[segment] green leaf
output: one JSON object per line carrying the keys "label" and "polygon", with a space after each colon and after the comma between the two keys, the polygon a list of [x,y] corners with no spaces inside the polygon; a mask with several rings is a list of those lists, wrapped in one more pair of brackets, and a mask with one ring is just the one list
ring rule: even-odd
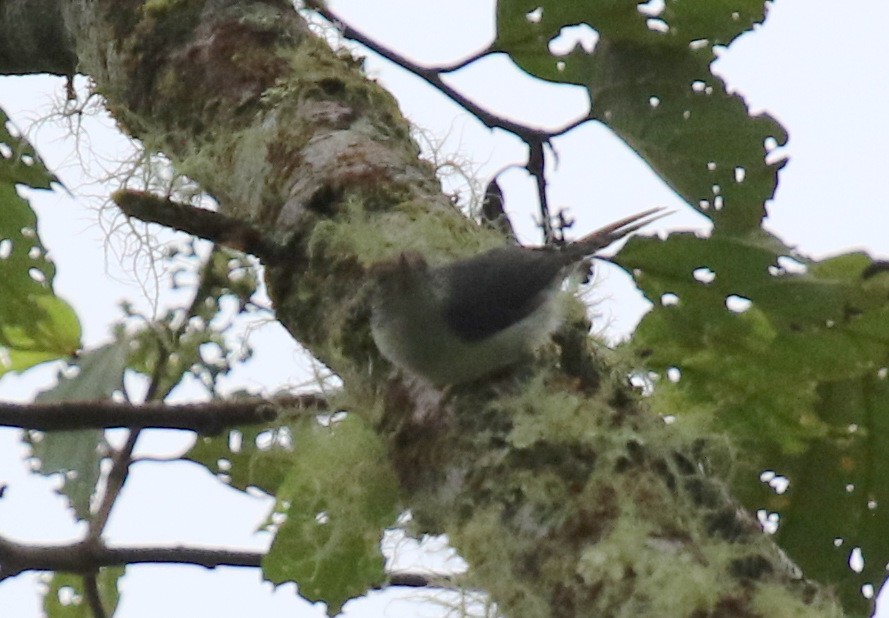
{"label": "green leaf", "polygon": [[[82,576],[68,573],[53,573],[49,588],[45,593],[43,608],[47,618],[93,618],[94,614],[91,610],[87,601]],[[119,599],[118,582],[125,572],[124,567],[108,567],[100,570],[97,579],[100,599],[107,616],[111,618],[116,610]]]}
{"label": "green leaf", "polygon": [[23,138],[13,137],[8,128],[8,117],[0,109],[0,375],[8,371],[21,371],[39,363],[73,355],[80,345],[80,324],[72,308],[52,292],[52,284],[55,271],[53,264],[46,258],[46,251],[38,237],[36,216],[26,200],[19,196],[15,188],[17,184],[46,189],[57,179],[46,169],[30,145]]}
{"label": "green leaf", "polygon": [[[787,142],[786,131],[767,114],[750,116],[743,98],[727,92],[724,82],[710,71],[714,45],[724,45],[766,17],[763,0],[668,2],[662,14],[654,18],[641,14],[636,1],[616,0],[592,3],[571,3],[555,1],[499,0],[497,12],[497,36],[491,50],[506,52],[521,69],[541,79],[584,86],[590,92],[591,116],[607,125],[644,159],[679,194],[726,231],[739,232],[758,228],[764,213],[763,203],[772,197],[783,160],[766,161],[767,141],[777,147]],[[565,55],[551,51],[551,43],[567,28],[586,23],[599,37],[591,52],[578,45]]]}
{"label": "green leaf", "polygon": [[313,601],[325,601],[330,615],[337,613],[346,601],[385,581],[384,558],[379,547],[383,529],[395,521],[397,495],[396,482],[378,435],[356,415],[349,415],[325,425],[312,421],[302,423],[295,439],[293,464],[279,490],[273,521],[282,516],[286,518],[278,529],[270,550],[263,560],[263,571],[267,579],[277,584],[295,580],[302,596]]}
{"label": "green leaf", "polygon": [[[63,484],[60,492],[67,496],[78,518],[87,519],[90,513],[89,507],[99,476],[99,464],[102,457],[101,452],[105,447],[104,432],[100,430],[81,430],[40,434],[33,432],[28,436],[33,455],[39,462],[39,472],[46,476],[62,472]],[[72,377],[60,377],[58,384],[51,389],[39,394],[34,401],[45,403],[98,400],[107,399],[120,387],[126,366],[129,341],[124,339],[95,350],[82,354],[72,370],[77,373]]]}
{"label": "green leaf", "polygon": [[294,457],[293,442],[294,432],[302,426],[297,423],[283,423],[277,422],[273,424],[241,426],[230,429],[218,436],[201,436],[183,458],[204,466],[219,478],[234,487],[243,491],[250,487],[255,487],[271,495],[275,495],[293,464]]}
{"label": "green leaf", "polygon": [[[552,0],[499,0],[497,4],[497,42],[514,48],[524,42],[527,49],[540,51],[567,26],[587,24],[603,36],[616,40],[634,41],[641,44],[662,44],[686,49],[691,43],[704,40],[711,45],[727,45],[734,39],[765,19],[765,2],[761,0],[687,0],[667,2],[661,15],[647,15],[636,0],[600,0],[596,2],[559,2]],[[562,72],[551,62],[554,78]]]}
{"label": "green leaf", "polygon": [[[676,234],[663,241],[655,238],[633,238],[615,260],[636,277],[638,285],[655,307],[641,322],[635,343],[646,350],[654,366],[674,366],[718,377],[741,369],[755,375],[778,372],[782,379],[806,380],[856,375],[882,360],[889,340],[889,324],[883,318],[888,307],[884,287],[867,282],[860,276],[871,261],[860,256],[845,256],[820,263],[804,261],[768,234],[757,232],[745,235],[699,238],[691,234]],[[809,271],[793,275],[780,265],[792,256],[795,263]],[[749,301],[750,306],[731,311],[732,301]],[[741,357],[757,364],[752,367],[737,366]]]}
{"label": "green leaf", "polygon": [[59,179],[48,171],[44,163],[31,145],[20,135],[11,131],[11,122],[5,112],[0,108],[0,145],[4,146],[0,150],[0,185],[24,184],[32,188],[50,189],[52,182],[60,183]]}
{"label": "green leaf", "polygon": [[[775,491],[771,473],[762,484],[745,486],[744,501],[780,515],[776,539],[808,577],[834,585],[849,615],[870,616],[874,609],[874,600],[887,578],[886,565],[889,560],[889,488],[882,478],[889,465],[889,385],[884,371],[853,379],[820,383],[814,408],[818,416],[830,429],[825,435],[812,441],[808,448],[797,454],[775,453],[770,459],[768,468],[780,479],[790,480],[785,490]],[[873,599],[865,598],[860,591],[866,583],[874,587]],[[857,569],[851,568],[852,556],[859,553],[862,561]]]}
{"label": "green leaf", "polygon": [[[666,239],[632,238],[615,260],[632,273],[655,308],[642,320],[632,343],[655,371],[679,370],[679,381],[659,385],[654,394],[666,413],[698,418],[730,434],[745,453],[732,480],[734,492],[752,511],[763,509],[780,515],[777,540],[808,576],[835,586],[848,612],[862,616],[872,605],[861,593],[863,584],[871,584],[877,592],[885,581],[889,547],[885,532],[889,527],[889,490],[878,480],[889,465],[889,390],[886,380],[889,357],[889,274],[864,253],[845,254],[818,262],[793,256],[791,251],[763,232],[739,236],[720,235],[705,239],[682,233]],[[765,471],[790,481],[787,490],[779,492],[759,477]],[[860,572],[849,568],[852,549],[859,548],[865,562]],[[732,298],[745,298],[750,304],[732,312],[727,306]]]}
{"label": "green leaf", "polygon": [[667,35],[680,44],[688,44],[705,39],[714,45],[728,45],[734,38],[752,29],[754,25],[762,23],[766,16],[766,3],[762,0],[674,0],[666,3],[663,14],[658,17],[670,27]]}
{"label": "green leaf", "polygon": [[[854,378],[881,365],[889,349],[889,308],[885,286],[860,277],[871,261],[862,255],[843,256],[822,262],[796,262],[809,270],[793,275],[778,265],[793,253],[772,237],[760,232],[746,235],[699,238],[689,234],[676,234],[663,241],[652,238],[631,239],[615,260],[635,275],[638,285],[656,308],[644,317],[635,334],[633,344],[655,371],[678,369],[682,379],[676,386],[664,385],[661,390],[679,389],[692,404],[719,411],[717,425],[765,452],[806,449],[807,440],[823,435],[827,428],[812,411],[819,382]],[[751,304],[742,310],[730,311],[731,302],[742,299]]]}

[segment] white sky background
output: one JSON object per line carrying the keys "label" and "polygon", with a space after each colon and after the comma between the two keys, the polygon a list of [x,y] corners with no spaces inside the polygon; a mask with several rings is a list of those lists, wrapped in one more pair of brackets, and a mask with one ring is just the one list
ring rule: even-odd
{"label": "white sky background", "polygon": [[[769,110],[790,132],[789,163],[783,170],[776,199],[769,207],[768,227],[786,242],[815,257],[864,248],[881,257],[889,256],[889,218],[885,185],[889,122],[886,118],[889,3],[878,0],[784,2],[774,5],[765,26],[738,39],[715,66],[732,88],[744,94],[754,110]],[[129,262],[104,253],[105,233],[97,224],[96,202],[78,193],[106,194],[118,186],[83,188],[72,138],[61,129],[47,125],[32,135],[42,156],[78,197],[42,192],[31,194],[39,215],[41,236],[57,265],[56,292],[74,304],[85,329],[85,344],[92,347],[107,340],[108,324],[120,316],[116,303],[125,297],[149,307]],[[137,464],[109,523],[108,538],[115,544],[188,544],[263,549],[269,540],[252,532],[268,512],[269,502],[226,489],[198,466],[183,464]],[[550,205],[571,209],[577,235],[641,209],[661,204],[682,209],[655,229],[704,228],[707,222],[682,204],[630,150],[600,126],[589,124],[556,141],[561,164],[550,176]],[[272,595],[255,570],[157,566],[130,568],[117,618],[200,615],[323,616],[323,612],[294,599],[290,585]],[[355,26],[408,57],[430,64],[453,62],[485,46],[494,32],[492,4],[475,0],[453,0],[447,3],[411,0],[331,1],[331,7]],[[445,139],[444,152],[456,151],[477,165],[482,182],[505,165],[524,162],[525,148],[512,136],[489,132],[418,79],[370,57],[367,70],[396,94],[406,115],[416,124]],[[584,113],[586,97],[580,89],[537,82],[512,69],[505,58],[490,58],[452,78],[450,83],[500,115],[547,127],[559,127]],[[0,503],[0,533],[20,541],[61,542],[76,539],[83,530],[72,524],[50,482],[27,475],[16,431],[0,430],[0,482],[10,485]],[[270,326],[257,334],[257,356],[225,383],[263,392],[305,381],[308,363],[278,326]],[[55,78],[0,79],[0,104],[22,129],[49,111],[51,101],[63,98],[63,81]],[[618,271],[610,269],[594,292],[603,326],[616,336],[630,331],[646,306]],[[531,180],[517,169],[502,176],[508,206],[525,242],[538,242],[531,218],[536,201]],[[40,615],[35,576],[28,574],[0,584],[0,616],[34,618]],[[345,616],[370,618],[442,615],[436,605],[417,606],[380,595],[347,605]],[[37,387],[52,384],[54,371],[47,368],[0,380],[0,398],[27,401]],[[97,152],[110,159],[125,153],[125,143],[89,119],[90,143],[82,141],[81,153]],[[155,432],[140,443],[139,453],[176,454],[191,443],[190,435]],[[889,618],[889,604],[879,615]]]}

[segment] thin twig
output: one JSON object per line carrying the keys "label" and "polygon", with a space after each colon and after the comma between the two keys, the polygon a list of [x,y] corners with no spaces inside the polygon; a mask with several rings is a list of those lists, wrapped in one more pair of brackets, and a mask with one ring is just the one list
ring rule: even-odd
{"label": "thin twig", "polygon": [[418,587],[428,587],[438,585],[440,586],[450,581],[450,577],[443,575],[430,575],[415,573],[400,572],[390,574],[388,578],[387,586]]}
{"label": "thin twig", "polygon": [[[422,67],[372,39],[347,23],[327,7],[319,4],[311,7],[320,15],[338,27],[345,38],[358,42],[384,58],[419,77],[447,96],[490,128],[500,128],[518,136],[527,142],[536,141],[546,141],[551,134],[546,131],[532,128],[492,113],[478,105],[450,86],[441,78],[441,69]],[[455,69],[448,67],[449,71]]]}
{"label": "thin twig", "polygon": [[135,429],[129,433],[125,445],[112,456],[112,467],[105,482],[102,499],[98,508],[89,521],[88,541],[97,543],[101,540],[101,536],[117,498],[125,483],[128,476],[130,459],[141,431],[141,429]]}
{"label": "thin twig", "polygon": [[94,618],[107,618],[107,613],[103,607],[101,597],[98,586],[97,575],[96,571],[84,575],[83,580],[85,595]]}
{"label": "thin twig", "polygon": [[525,168],[535,180],[538,196],[540,211],[540,226],[542,231],[545,244],[552,244],[554,240],[554,236],[552,224],[552,217],[549,209],[547,195],[547,184],[545,170],[546,161],[545,156],[546,154],[545,149],[546,143],[540,141],[539,143],[529,144],[529,157]]}
{"label": "thin twig", "polygon": [[[102,534],[114,505],[127,479],[132,454],[141,431],[141,427],[131,430],[123,447],[111,454],[112,466],[106,479],[100,503],[89,523],[87,541],[97,546],[102,544]],[[155,395],[165,370],[167,356],[161,348],[148,389],[146,401],[151,401]],[[163,347],[162,341],[159,345]]]}
{"label": "thin twig", "polygon": [[[137,428],[131,430],[123,447],[111,455],[112,467],[105,481],[100,503],[90,520],[86,542],[96,546],[102,545],[102,534],[114,505],[128,477],[131,458],[142,429]],[[176,345],[168,346],[162,335],[157,337],[158,350],[157,358],[145,398],[146,403],[163,401],[175,385],[175,382],[164,383],[167,370],[167,362]],[[200,281],[184,318],[178,327],[172,332],[171,343],[176,344],[184,332],[189,318],[195,314],[195,309],[209,293],[208,277],[212,275],[212,271],[209,267],[217,250],[215,244],[213,250],[203,265]]]}

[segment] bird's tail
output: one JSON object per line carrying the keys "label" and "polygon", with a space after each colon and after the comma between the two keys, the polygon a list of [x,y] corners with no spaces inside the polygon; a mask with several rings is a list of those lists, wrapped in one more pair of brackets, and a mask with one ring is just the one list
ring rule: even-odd
{"label": "bird's tail", "polygon": [[589,256],[634,232],[647,224],[671,214],[665,207],[656,207],[625,218],[603,227],[565,246],[564,249],[577,256]]}

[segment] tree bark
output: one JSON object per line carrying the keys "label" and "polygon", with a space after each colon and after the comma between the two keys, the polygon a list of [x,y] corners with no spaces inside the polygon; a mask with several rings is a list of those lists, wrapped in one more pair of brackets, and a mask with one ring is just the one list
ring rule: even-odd
{"label": "tree bark", "polygon": [[393,97],[361,73],[360,62],[334,51],[313,34],[287,1],[136,2],[71,0],[39,3],[47,13],[20,11],[14,24],[0,22],[0,33],[47,16],[64,16],[50,27],[69,48],[41,59],[22,46],[0,47],[0,66],[40,72],[67,64],[59,59],[75,55],[77,69],[90,75],[120,124],[153,151],[162,152],[217,200],[223,213],[273,231],[268,239],[286,248],[290,261],[267,266],[266,277],[278,318],[299,342],[342,377],[348,390],[365,404],[361,413],[379,429],[416,522],[425,532],[446,533],[470,565],[468,581],[491,594],[504,614],[513,618],[613,616],[835,616],[841,613],[829,594],[803,579],[747,512],[737,507],[707,467],[715,447],[688,426],[680,433],[663,422],[626,383],[626,372],[605,362],[587,334],[589,325],[582,317],[571,322],[533,364],[485,384],[449,390],[444,396],[406,379],[391,378],[368,333],[370,266],[408,249],[420,250],[432,263],[478,252],[501,241],[460,214],[442,193],[432,167],[422,159]]}
{"label": "tree bark", "polygon": [[65,27],[66,23],[62,16],[62,3],[57,0],[4,0],[0,5],[0,75],[47,73],[62,75],[74,75],[77,65],[77,57],[72,40]]}

